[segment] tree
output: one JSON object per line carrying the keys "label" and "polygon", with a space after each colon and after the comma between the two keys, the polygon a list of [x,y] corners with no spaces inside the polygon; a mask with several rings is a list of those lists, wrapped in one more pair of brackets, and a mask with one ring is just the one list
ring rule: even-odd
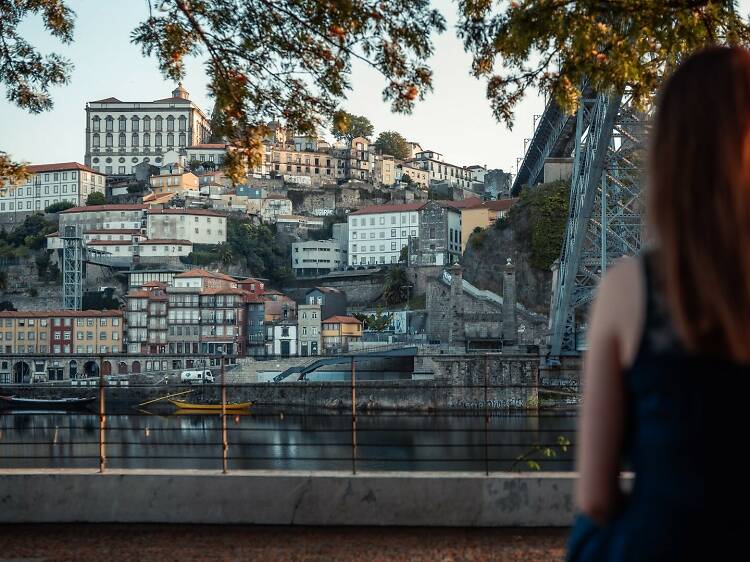
{"label": "tree", "polygon": [[666,71],[692,52],[713,44],[748,44],[750,37],[748,22],[736,14],[735,1],[687,0],[528,0],[499,3],[482,0],[462,0],[457,29],[466,49],[473,55],[472,74],[487,81],[487,95],[496,118],[511,127],[513,120],[513,110],[529,88],[536,88],[553,96],[564,110],[574,111],[585,80],[595,91],[631,88],[636,102],[642,105],[649,100]]}
{"label": "tree", "polygon": [[5,301],[0,302],[0,311],[15,311],[17,310],[11,301],[9,301],[5,300]]}
{"label": "tree", "polygon": [[406,302],[408,295],[408,281],[405,270],[399,266],[390,270],[385,281],[383,296],[387,304],[391,305]]}
{"label": "tree", "polygon": [[334,123],[332,129],[332,133],[337,140],[345,140],[348,142],[357,137],[371,138],[374,132],[374,127],[367,117],[354,115],[346,112],[342,112],[338,114],[337,119]]}
{"label": "tree", "polygon": [[209,143],[224,143],[226,139],[222,136],[222,132],[226,124],[226,117],[217,100],[214,105],[213,109],[211,113],[209,127],[210,125],[210,134]]}
{"label": "tree", "polygon": [[94,206],[103,205],[107,203],[107,201],[103,193],[99,192],[93,192],[88,195],[85,204],[87,206]]}
{"label": "tree", "polygon": [[54,203],[46,208],[44,212],[48,214],[55,214],[68,209],[75,207],[74,203],[67,201],[63,201]]}
{"label": "tree", "polygon": [[412,179],[408,173],[402,173],[401,180],[401,182],[405,183],[408,186],[412,186],[410,185],[414,183]]}
{"label": "tree", "polygon": [[380,153],[392,155],[395,159],[403,160],[408,159],[411,155],[411,149],[405,138],[399,133],[395,131],[382,131],[379,135],[374,145]]}

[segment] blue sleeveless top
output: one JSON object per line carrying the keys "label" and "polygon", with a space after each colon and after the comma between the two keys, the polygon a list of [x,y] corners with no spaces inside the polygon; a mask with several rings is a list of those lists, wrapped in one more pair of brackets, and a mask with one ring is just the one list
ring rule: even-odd
{"label": "blue sleeveless top", "polygon": [[635,474],[634,486],[620,513],[605,526],[598,526],[583,514],[577,517],[569,539],[567,560],[571,562],[596,561],[600,562],[704,560],[702,553],[706,544],[706,520],[705,475],[708,452],[705,413],[708,400],[706,385],[718,383],[707,379],[707,374],[738,369],[737,365],[720,360],[688,354],[682,346],[670,321],[654,267],[654,253],[641,257],[645,278],[646,312],[639,350],[631,367],[623,373],[627,400],[624,456]]}

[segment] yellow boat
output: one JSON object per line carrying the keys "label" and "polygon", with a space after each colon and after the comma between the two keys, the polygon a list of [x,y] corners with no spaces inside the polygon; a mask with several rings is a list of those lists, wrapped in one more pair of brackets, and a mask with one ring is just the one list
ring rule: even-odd
{"label": "yellow boat", "polygon": [[[192,403],[180,400],[170,400],[168,401],[179,409],[207,411],[212,412],[222,412],[222,404],[210,404]],[[225,406],[226,411],[233,412],[240,410],[247,410],[252,406],[252,402],[242,402],[240,403],[227,403]]]}

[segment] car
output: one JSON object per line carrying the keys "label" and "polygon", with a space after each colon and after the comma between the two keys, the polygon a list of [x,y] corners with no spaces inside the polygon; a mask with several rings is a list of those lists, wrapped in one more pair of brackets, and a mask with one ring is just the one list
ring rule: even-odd
{"label": "car", "polygon": [[211,371],[206,369],[207,370],[186,370],[181,372],[180,379],[182,383],[193,384],[214,383],[214,377]]}

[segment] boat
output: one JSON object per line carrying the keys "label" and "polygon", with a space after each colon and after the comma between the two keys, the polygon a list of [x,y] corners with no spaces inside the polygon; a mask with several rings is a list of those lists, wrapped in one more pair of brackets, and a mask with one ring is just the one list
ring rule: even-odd
{"label": "boat", "polygon": [[0,400],[12,407],[19,406],[29,408],[56,408],[71,409],[84,408],[95,401],[96,397],[71,397],[54,399],[25,398],[14,396],[0,396]]}
{"label": "boat", "polygon": [[[190,410],[198,410],[204,412],[215,412],[217,413],[222,411],[222,404],[193,403],[180,400],[170,400],[168,401],[179,409]],[[248,409],[252,406],[252,402],[242,402],[238,403],[226,403],[224,407],[226,411],[234,412]]]}

